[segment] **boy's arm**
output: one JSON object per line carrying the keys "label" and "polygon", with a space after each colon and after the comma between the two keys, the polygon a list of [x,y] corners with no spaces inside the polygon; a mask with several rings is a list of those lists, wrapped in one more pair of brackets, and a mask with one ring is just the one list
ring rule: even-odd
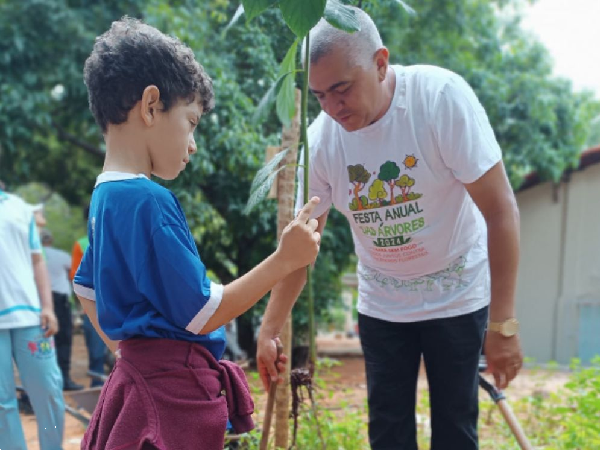
{"label": "boy's arm", "polygon": [[296,218],[287,226],[282,235],[281,241],[276,251],[248,273],[224,287],[223,296],[219,306],[198,334],[205,334],[217,329],[245,312],[263,297],[281,280],[298,269],[314,262],[318,253],[320,241],[320,234],[315,231],[318,225],[316,220],[310,220],[310,216],[319,199],[315,197],[305,205]]}
{"label": "boy's arm", "polygon": [[[264,387],[268,389],[270,379],[275,381],[278,377],[278,370],[275,365],[277,358],[277,352],[276,341],[284,324],[303,288],[306,281],[306,268],[303,267],[293,272],[277,284],[273,289],[262,321],[257,344],[257,365]],[[327,221],[328,211],[317,219],[318,223],[317,231],[321,237]],[[279,371],[283,371],[283,365],[279,367]]]}
{"label": "boy's arm", "polygon": [[95,329],[104,342],[110,350],[114,353],[117,349],[119,341],[114,341],[109,338],[102,330],[98,322],[96,310],[96,306],[95,302],[89,299],[77,295],[79,300],[82,305],[84,311],[87,315]]}
{"label": "boy's arm", "polygon": [[320,234],[315,231],[318,225],[316,220],[309,218],[312,212],[319,202],[319,197],[313,197],[302,209],[296,218],[290,222],[283,232],[277,250],[252,270],[243,276],[225,286],[219,307],[202,328],[199,334],[205,334],[215,330],[247,311],[270,291],[275,284],[297,269],[313,263],[318,255],[321,238]]}

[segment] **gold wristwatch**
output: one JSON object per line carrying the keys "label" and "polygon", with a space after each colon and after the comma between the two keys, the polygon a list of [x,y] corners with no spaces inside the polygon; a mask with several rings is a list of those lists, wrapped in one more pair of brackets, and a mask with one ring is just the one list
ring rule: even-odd
{"label": "gold wristwatch", "polygon": [[501,322],[489,322],[488,326],[488,330],[491,331],[500,333],[503,337],[511,337],[517,334],[519,330],[519,321],[515,318],[511,318]]}

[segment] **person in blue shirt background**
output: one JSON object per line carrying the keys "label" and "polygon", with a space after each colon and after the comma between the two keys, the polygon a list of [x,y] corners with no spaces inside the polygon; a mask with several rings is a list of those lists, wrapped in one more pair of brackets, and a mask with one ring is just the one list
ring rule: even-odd
{"label": "person in blue shirt background", "polygon": [[278,282],[293,271],[315,261],[321,238],[316,231],[317,222],[308,218],[318,201],[316,197],[310,200],[286,229],[275,252],[247,274],[225,286],[210,281],[178,200],[169,190],[150,180],[151,174],[167,181],[176,178],[196,151],[194,132],[201,117],[214,107],[212,82],[189,48],[176,39],[166,36],[156,29],[131,18],[123,18],[97,39],[92,53],[86,62],[84,72],[91,110],[104,135],[106,154],[103,171],[98,177],[91,201],[88,225],[89,244],[74,280],[74,289],[90,319],[106,343],[118,356],[115,367],[104,387],[82,445],[82,449],[114,448],[129,444],[136,448],[145,444],[172,449],[222,449],[228,415],[237,432],[250,430],[252,406],[246,381],[241,369],[219,362],[225,347],[224,325],[250,308]]}

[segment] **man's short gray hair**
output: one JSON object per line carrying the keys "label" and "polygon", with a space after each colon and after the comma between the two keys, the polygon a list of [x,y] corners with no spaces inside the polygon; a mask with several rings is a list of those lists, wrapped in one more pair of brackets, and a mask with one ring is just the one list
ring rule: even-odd
{"label": "man's short gray hair", "polygon": [[[368,68],[374,63],[374,56],[377,50],[383,47],[382,40],[376,26],[371,18],[367,13],[360,9],[355,7],[347,6],[355,11],[358,22],[360,26],[360,30],[353,33],[349,33],[334,27],[328,23],[325,19],[321,19],[314,28],[310,31],[310,42],[309,57],[311,63],[316,63],[324,56],[328,54],[335,49],[340,49],[347,55],[350,64]],[[305,54],[306,39],[302,45],[302,55]]]}

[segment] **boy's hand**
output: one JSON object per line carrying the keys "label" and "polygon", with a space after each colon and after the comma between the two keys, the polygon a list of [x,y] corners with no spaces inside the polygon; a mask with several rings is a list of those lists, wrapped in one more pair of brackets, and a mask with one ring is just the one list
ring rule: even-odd
{"label": "boy's hand", "polygon": [[280,243],[277,252],[285,265],[289,265],[290,270],[295,270],[313,263],[318,255],[320,244],[320,233],[316,232],[319,222],[315,219],[310,219],[311,214],[316,206],[320,201],[318,197],[313,197],[302,209],[294,220],[287,225],[283,231]]}
{"label": "boy's hand", "polygon": [[261,380],[266,391],[268,391],[271,381],[274,382],[281,383],[284,379],[278,375],[285,371],[285,365],[288,359],[286,355],[281,354],[277,360],[277,346],[280,341],[278,337],[269,339],[259,337],[257,344],[257,367]]}

